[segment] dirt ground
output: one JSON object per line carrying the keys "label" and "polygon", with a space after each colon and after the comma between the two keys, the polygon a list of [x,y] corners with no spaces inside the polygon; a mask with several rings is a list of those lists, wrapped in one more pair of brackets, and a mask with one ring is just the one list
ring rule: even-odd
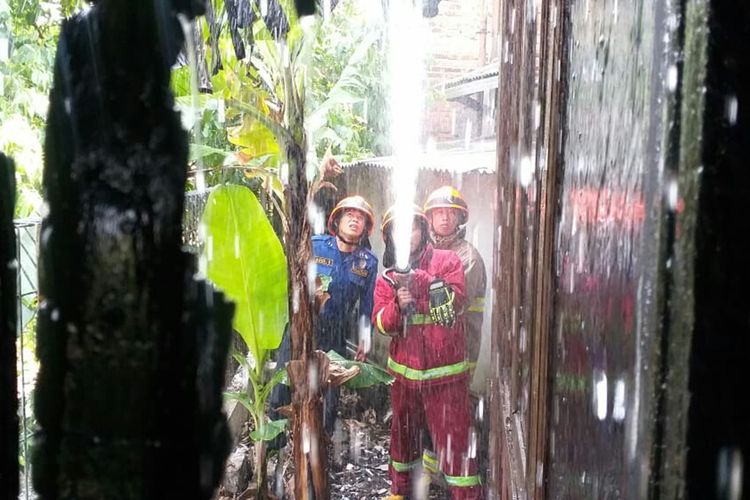
{"label": "dirt ground", "polygon": [[[390,425],[390,404],[388,387],[356,391],[342,390],[339,406],[339,418],[328,449],[330,494],[332,499],[349,500],[373,500],[380,499],[389,494],[390,482],[388,475],[388,452]],[[278,456],[274,453],[268,459],[269,491],[278,499],[293,499],[293,464],[288,453],[281,455],[281,465]],[[417,482],[417,488],[423,492],[414,498],[435,499],[450,498],[442,484],[431,483],[425,475],[422,480]],[[218,500],[239,500],[253,497],[242,495],[219,495]]]}

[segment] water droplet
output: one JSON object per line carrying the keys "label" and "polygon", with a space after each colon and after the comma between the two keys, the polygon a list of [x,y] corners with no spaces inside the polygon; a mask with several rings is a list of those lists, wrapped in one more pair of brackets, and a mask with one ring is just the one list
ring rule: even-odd
{"label": "water droplet", "polygon": [[318,372],[318,367],[316,363],[310,363],[308,367],[308,373],[307,378],[308,386],[311,392],[314,393],[318,390],[318,379],[319,381]]}
{"label": "water droplet", "polygon": [[45,218],[49,213],[49,205],[47,201],[45,201],[47,200],[43,201],[39,208],[39,213],[40,217]]}
{"label": "water droplet", "polygon": [[679,26],[679,19],[677,15],[675,14],[671,14],[667,19],[667,27],[672,31],[676,30]]}
{"label": "water droplet", "polygon": [[312,227],[314,234],[323,234],[325,231],[325,215],[322,209],[317,204],[313,202],[308,205],[307,216],[310,223]]}
{"label": "water droplet", "polygon": [[304,424],[302,434],[302,443],[303,453],[308,454],[311,449],[311,445],[310,432],[306,424],[305,426]]}
{"label": "water droplet", "polygon": [[315,283],[317,274],[317,264],[312,260],[308,262],[307,269],[307,281],[308,289],[311,295],[314,294],[316,287]]}
{"label": "water droplet", "polygon": [[676,211],[678,204],[678,184],[676,179],[672,179],[668,182],[667,189],[667,204],[670,211]]}
{"label": "water droplet", "polygon": [[58,321],[60,317],[60,313],[58,308],[55,308],[51,311],[50,316],[51,321],[56,322]]}
{"label": "water droplet", "polygon": [[205,255],[206,254],[201,254],[199,258],[198,259],[198,269],[196,274],[196,278],[198,278],[203,277],[207,275],[207,267],[208,261]]}
{"label": "water droplet", "polygon": [[68,333],[73,334],[77,333],[78,330],[77,329],[76,325],[72,323],[67,323],[66,325],[66,329]]}
{"label": "water droplet", "polygon": [[544,463],[540,461],[537,461],[537,463],[536,482],[538,486],[542,486],[543,482],[544,474]]}
{"label": "water droplet", "polygon": [[51,236],[53,230],[51,226],[49,226],[45,228],[44,229],[41,236],[41,241],[43,246],[47,245]]}
{"label": "water droplet", "polygon": [[670,92],[674,92],[676,90],[678,81],[678,69],[676,65],[672,65],[667,69],[666,83],[667,87]]}
{"label": "water droplet", "polygon": [[471,144],[473,124],[471,120],[467,119],[465,124],[464,139],[464,149],[468,150]]}
{"label": "water droplet", "polygon": [[371,324],[368,317],[362,316],[359,320],[358,337],[359,345],[366,355],[371,350],[372,337],[372,331]]}
{"label": "water droplet", "polygon": [[732,95],[725,98],[725,115],[729,124],[733,126],[737,123],[738,107],[738,101],[736,95]]}
{"label": "water droplet", "polygon": [[602,370],[594,369],[594,378],[593,376],[594,383],[593,400],[596,418],[601,421],[605,420],[607,415],[607,399],[608,395],[607,390],[607,376]]}
{"label": "water droplet", "polygon": [[620,422],[624,420],[626,412],[625,403],[625,381],[622,379],[618,379],[615,384],[614,397],[613,405],[612,416],[614,420]]}
{"label": "water droplet", "polygon": [[7,263],[7,269],[10,270],[16,270],[19,268],[19,264],[17,259],[13,259]]}
{"label": "water droplet", "polygon": [[717,461],[717,498],[722,498],[730,500],[739,500],[742,498],[743,482],[743,472],[744,466],[742,452],[738,447],[732,446],[724,446],[719,451]]}
{"label": "water droplet", "polygon": [[535,166],[532,160],[529,156],[525,156],[520,160],[519,171],[519,181],[522,187],[526,188],[532,182],[535,170]]}

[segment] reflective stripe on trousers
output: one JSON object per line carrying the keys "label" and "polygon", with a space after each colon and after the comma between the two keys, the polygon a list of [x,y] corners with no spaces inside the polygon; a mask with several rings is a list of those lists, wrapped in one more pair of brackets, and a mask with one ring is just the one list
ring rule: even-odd
{"label": "reflective stripe on trousers", "polygon": [[469,364],[466,360],[454,364],[422,370],[408,367],[400,364],[389,357],[387,364],[388,368],[407,379],[414,381],[427,381],[457,375],[469,370]]}

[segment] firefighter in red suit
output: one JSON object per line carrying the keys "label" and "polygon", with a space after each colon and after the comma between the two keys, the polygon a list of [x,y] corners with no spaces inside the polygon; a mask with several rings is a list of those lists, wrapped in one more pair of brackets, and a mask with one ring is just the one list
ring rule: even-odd
{"label": "firefighter in red suit", "polygon": [[[408,498],[413,488],[412,472],[421,465],[422,444],[421,431],[428,429],[437,452],[439,467],[444,475],[453,499],[481,499],[483,494],[478,473],[474,446],[470,445],[472,432],[469,397],[469,369],[463,323],[455,314],[465,306],[464,270],[460,258],[453,252],[435,249],[429,243],[429,223],[420,208],[414,206],[410,246],[410,269],[387,268],[376,280],[372,321],[380,333],[391,337],[387,370],[396,377],[391,389],[393,411],[390,440],[390,475],[392,482],[390,500]],[[394,246],[391,232],[394,218],[392,209],[385,213],[382,228],[386,249],[384,265],[393,265]]]}

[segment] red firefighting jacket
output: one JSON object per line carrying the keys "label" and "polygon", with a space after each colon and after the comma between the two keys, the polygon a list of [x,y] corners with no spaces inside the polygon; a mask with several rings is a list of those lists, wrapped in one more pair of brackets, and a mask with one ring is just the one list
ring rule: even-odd
{"label": "red firefighting jacket", "polygon": [[398,305],[396,292],[392,286],[382,275],[378,276],[375,287],[372,320],[379,332],[392,337],[389,350],[388,371],[407,384],[433,385],[457,381],[468,376],[469,365],[467,359],[466,344],[463,328],[464,323],[459,316],[452,327],[444,327],[433,323],[430,318],[428,289],[431,282],[437,278],[442,279],[455,292],[454,305],[457,312],[463,310],[465,303],[465,288],[463,267],[460,258],[453,252],[435,249],[428,245],[414,270],[410,290],[416,301],[416,312],[409,317],[405,337],[402,333],[402,313]]}

